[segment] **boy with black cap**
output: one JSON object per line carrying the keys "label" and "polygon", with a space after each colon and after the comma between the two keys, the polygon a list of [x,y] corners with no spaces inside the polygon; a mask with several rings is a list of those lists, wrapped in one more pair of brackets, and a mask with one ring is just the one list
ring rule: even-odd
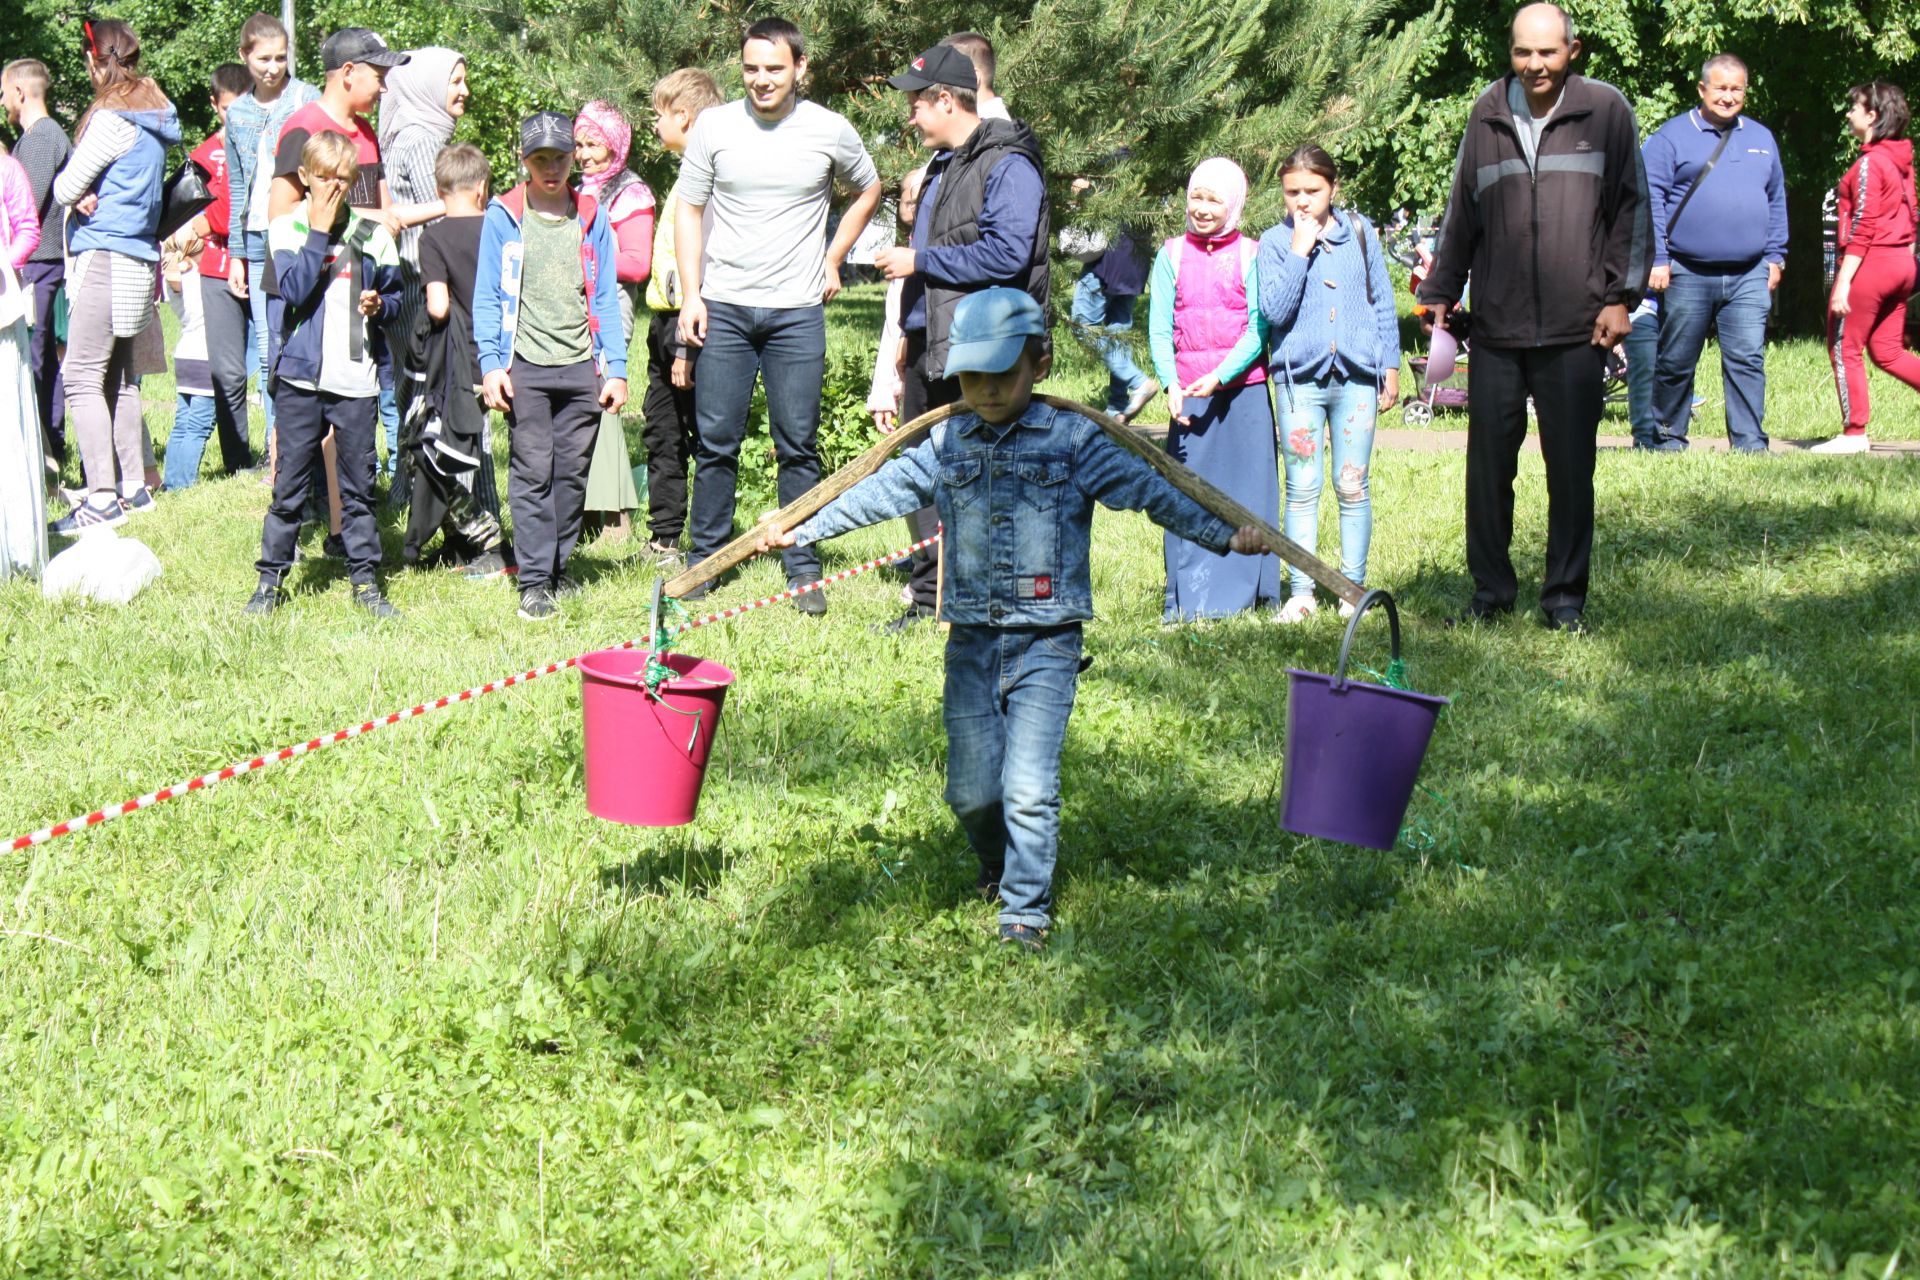
{"label": "boy with black cap", "polygon": [[[906,348],[899,413],[906,420],[959,399],[958,385],[938,373],[945,362],[953,313],[962,298],[981,289],[1005,285],[1028,293],[1044,314],[1050,294],[1049,211],[1040,146],[1026,124],[1006,119],[983,120],[979,113],[975,65],[963,51],[944,43],[926,50],[888,84],[908,94],[911,123],[932,151],[909,246],[881,249],[874,261],[888,278],[906,280],[899,307]],[[938,551],[916,553],[910,587],[913,600],[894,628],[901,631],[934,613]],[[935,521],[931,509],[913,513],[908,522],[916,542],[931,535]]]}
{"label": "boy with black cap", "polygon": [[1089,558],[1092,504],[1143,511],[1166,529],[1218,553],[1258,551],[1264,545],[1253,527],[1236,531],[1179,491],[1085,416],[1031,402],[1033,385],[1050,367],[1045,315],[1037,301],[1018,289],[992,288],[962,297],[955,309],[942,376],[956,378],[967,407],[792,531],[767,535],[760,548],[810,544],[932,503],[944,527],[948,567],[941,617],[952,625],[947,641],[944,715],[949,741],[946,797],[980,861],[979,889],[998,902],[1001,940],[1040,949],[1049,923],[1060,810],[1059,763],[1082,660],[1082,624],[1092,616]]}
{"label": "boy with black cap", "polygon": [[583,526],[587,474],[603,410],[616,414],[627,400],[626,355],[616,273],[616,249],[611,227],[593,197],[568,188],[574,145],[571,117],[543,111],[521,122],[521,149],[528,180],[490,201],[484,220],[473,299],[473,329],[487,406],[507,413],[510,435],[509,505],[519,569],[520,617],[538,621],[556,616],[558,599],[575,589],[564,571]]}

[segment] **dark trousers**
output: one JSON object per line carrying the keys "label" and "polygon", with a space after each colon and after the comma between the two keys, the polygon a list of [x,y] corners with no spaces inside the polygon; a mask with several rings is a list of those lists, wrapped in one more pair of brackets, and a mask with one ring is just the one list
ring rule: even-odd
{"label": "dark trousers", "polygon": [[224,278],[201,276],[201,292],[209,366],[213,385],[216,430],[224,468],[230,474],[252,466],[252,457],[248,439],[247,356],[251,317],[249,301],[232,295]]}
{"label": "dark trousers", "polygon": [[650,538],[665,545],[678,545],[687,520],[687,468],[697,441],[694,391],[672,386],[671,368],[677,343],[678,311],[652,312],[646,339],[648,383],[643,400],[643,444],[646,451]]}
{"label": "dark trousers", "polygon": [[[784,506],[817,485],[820,479],[817,439],[826,354],[824,307],[760,308],[713,302],[708,304],[708,329],[695,390],[697,434],[691,520],[693,558],[696,562],[718,551],[733,537],[739,452],[745,436],[756,375],[765,383],[770,432],[777,462],[777,497]],[[812,547],[793,547],[783,553],[784,568],[790,580],[811,582],[820,576],[820,556]]]}
{"label": "dark trousers", "polygon": [[599,377],[591,360],[563,366],[541,366],[516,358],[509,369],[513,392],[509,414],[509,498],[520,591],[552,586],[578,543],[584,521],[587,475],[601,420]]}
{"label": "dark trousers", "polygon": [[1533,397],[1548,487],[1548,532],[1541,600],[1543,612],[1566,606],[1585,608],[1594,530],[1594,478],[1598,425],[1602,412],[1604,351],[1586,343],[1535,348],[1497,348],[1478,344],[1473,351],[1466,478],[1467,563],[1475,583],[1474,603],[1482,608],[1512,607],[1517,595],[1517,582],[1510,555],[1514,503],[1513,484],[1527,428],[1526,399]]}
{"label": "dark trousers", "polygon": [[49,458],[63,467],[66,461],[65,398],[61,365],[54,333],[54,298],[64,280],[64,261],[28,262],[21,270],[22,281],[33,289],[36,321],[31,330],[29,360],[41,425]]}
{"label": "dark trousers", "polygon": [[330,425],[334,429],[342,514],[342,532],[350,578],[355,585],[373,584],[382,553],[373,507],[377,398],[369,397],[348,398],[295,387],[281,381],[274,396],[279,444],[272,499],[264,524],[261,555],[256,567],[263,583],[281,584],[290,571],[309,490],[325,479],[321,445]]}
{"label": "dark trousers", "polygon": [[[926,365],[926,330],[917,330],[906,333],[907,350],[898,420],[903,425],[934,409],[957,403],[961,398],[958,379],[929,377]],[[910,574],[910,587],[915,605],[927,609],[935,607],[938,591],[938,569],[941,545],[936,545],[913,553]],[[906,518],[911,541],[917,542],[932,536],[939,526],[937,508],[928,505],[911,513]]]}

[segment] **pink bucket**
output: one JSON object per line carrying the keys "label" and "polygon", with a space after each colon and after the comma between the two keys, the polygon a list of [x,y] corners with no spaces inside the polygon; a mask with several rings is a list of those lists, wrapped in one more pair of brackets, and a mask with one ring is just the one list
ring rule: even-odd
{"label": "pink bucket", "polygon": [[587,811],[602,819],[637,826],[678,826],[694,820],[703,778],[727,690],[735,674],[718,663],[685,654],[667,653],[661,659],[676,674],[660,684],[657,698],[648,692],[644,678],[649,653],[635,649],[610,649],[581,657]]}

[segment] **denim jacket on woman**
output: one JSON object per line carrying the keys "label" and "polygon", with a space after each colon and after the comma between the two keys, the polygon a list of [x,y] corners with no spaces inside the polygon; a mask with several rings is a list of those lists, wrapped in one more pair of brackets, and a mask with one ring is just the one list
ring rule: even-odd
{"label": "denim jacket on woman", "polygon": [[1178,490],[1084,416],[1035,402],[1008,426],[995,426],[966,411],[935,427],[929,439],[903,452],[793,531],[802,546],[914,511],[932,502],[943,523],[947,558],[941,619],[956,625],[1007,627],[1054,626],[1091,619],[1090,534],[1094,501],[1115,509],[1142,510],[1171,533],[1223,554],[1234,529]]}

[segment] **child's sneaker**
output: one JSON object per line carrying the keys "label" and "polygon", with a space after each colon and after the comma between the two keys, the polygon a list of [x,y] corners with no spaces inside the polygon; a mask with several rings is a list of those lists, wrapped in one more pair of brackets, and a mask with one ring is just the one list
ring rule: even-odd
{"label": "child's sneaker", "polygon": [[398,620],[403,614],[386,599],[377,584],[367,583],[354,587],[352,601],[354,605],[364,610],[377,619],[384,621]]}
{"label": "child's sneaker", "polygon": [[1283,624],[1294,624],[1304,621],[1316,612],[1317,606],[1314,597],[1310,595],[1297,595],[1290,598],[1277,613],[1277,621]]}
{"label": "child's sneaker", "polygon": [[558,610],[553,595],[546,587],[529,587],[521,592],[518,614],[522,619],[533,621],[547,621],[557,616]]}
{"label": "child's sneaker", "polygon": [[497,579],[507,573],[507,565],[504,557],[499,550],[490,550],[480,554],[461,567],[461,571],[467,579],[476,581]]}
{"label": "child's sneaker", "polygon": [[151,489],[143,485],[132,496],[120,499],[120,504],[125,511],[130,514],[145,513],[153,511],[158,505]]}
{"label": "child's sneaker", "polygon": [[1028,951],[1037,953],[1044,949],[1046,938],[1046,930],[1035,926],[1013,922],[1002,922],[999,927],[999,936],[1001,943],[1018,945]]}
{"label": "child's sneaker", "polygon": [[73,537],[97,529],[118,527],[126,522],[127,516],[117,497],[108,496],[104,505],[98,504],[90,497],[75,503],[69,514],[52,525],[52,532],[58,536]]}
{"label": "child's sneaker", "polygon": [[271,614],[284,600],[284,593],[277,585],[263,582],[257,588],[243,608],[243,614],[249,616],[265,616]]}
{"label": "child's sneaker", "polygon": [[1338,603],[1338,614],[1341,619],[1350,619],[1356,611],[1355,606],[1349,602],[1343,599]]}

